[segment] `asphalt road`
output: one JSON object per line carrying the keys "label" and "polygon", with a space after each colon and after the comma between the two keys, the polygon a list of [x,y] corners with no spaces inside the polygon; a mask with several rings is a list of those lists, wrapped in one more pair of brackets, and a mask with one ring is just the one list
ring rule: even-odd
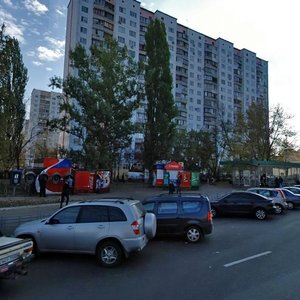
{"label": "asphalt road", "polygon": [[299,283],[300,269],[299,251],[300,247],[300,210],[286,212],[283,216],[273,216],[265,221],[258,221],[251,218],[218,218],[214,220],[214,231],[212,235],[206,237],[202,242],[195,244],[189,244],[179,239],[153,239],[142,252],[132,256],[116,269],[106,269],[97,265],[92,256],[51,254],[43,255],[33,262],[26,277],[20,277],[16,280],[0,282],[0,291],[1,299],[17,300],[28,299],[34,300],[99,299],[141,299],[146,300],[175,299],[238,300],[299,299],[300,289]]}

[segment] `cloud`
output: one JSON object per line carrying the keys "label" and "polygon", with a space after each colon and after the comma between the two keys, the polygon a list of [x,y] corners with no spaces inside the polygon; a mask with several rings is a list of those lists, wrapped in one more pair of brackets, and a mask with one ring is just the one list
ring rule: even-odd
{"label": "cloud", "polygon": [[3,2],[7,5],[12,7],[13,6],[12,1],[13,0],[3,0]]}
{"label": "cloud", "polygon": [[60,59],[60,58],[64,56],[64,52],[61,50],[60,49],[54,50],[41,46],[40,45],[37,49],[38,53],[37,55],[40,60],[45,61],[56,61]]}
{"label": "cloud", "polygon": [[49,67],[46,67],[46,71],[50,71],[49,72],[53,71],[53,68]]}
{"label": "cloud", "polygon": [[56,9],[57,14],[58,14],[62,16],[64,16],[64,14],[60,9]]}
{"label": "cloud", "polygon": [[60,49],[63,49],[65,45],[65,40],[58,40],[54,38],[50,37],[45,37],[45,40],[49,42],[54,46]]}
{"label": "cloud", "polygon": [[45,14],[48,10],[47,6],[41,3],[37,0],[25,0],[24,4],[25,4],[26,9],[27,9],[35,14],[39,16]]}
{"label": "cloud", "polygon": [[5,29],[5,33],[10,36],[16,38],[20,43],[24,43],[24,32],[25,28],[21,25],[19,25],[17,24],[17,20],[10,14],[4,10],[0,10],[0,24],[2,24],[4,23],[6,27]]}
{"label": "cloud", "polygon": [[32,61],[32,65],[33,64],[37,66],[40,66],[44,64],[38,61]]}

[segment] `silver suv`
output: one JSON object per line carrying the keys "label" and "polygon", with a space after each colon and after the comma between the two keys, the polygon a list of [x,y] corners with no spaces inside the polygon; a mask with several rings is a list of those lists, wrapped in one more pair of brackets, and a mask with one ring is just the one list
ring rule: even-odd
{"label": "silver suv", "polygon": [[112,267],[118,265],[129,253],[142,250],[146,245],[149,239],[153,238],[156,233],[156,216],[152,213],[146,213],[142,205],[138,200],[126,199],[100,199],[96,200],[76,203],[66,206],[55,213],[47,219],[25,223],[16,228],[15,233],[15,237],[30,238],[33,240],[35,253],[44,252],[59,252],[82,253],[91,254],[95,255],[100,264],[106,267]]}

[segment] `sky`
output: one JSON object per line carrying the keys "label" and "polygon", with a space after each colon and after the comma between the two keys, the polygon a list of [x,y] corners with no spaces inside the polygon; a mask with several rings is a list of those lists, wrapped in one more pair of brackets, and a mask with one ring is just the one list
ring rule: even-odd
{"label": "sky", "polygon": [[[269,62],[269,99],[270,109],[279,103],[286,113],[293,116],[290,124],[294,130],[300,133],[300,105],[298,89],[299,84],[300,56],[300,45],[299,32],[300,24],[298,0],[248,0],[186,0],[182,1],[172,0],[141,0],[141,5],[152,12],[159,10],[177,19],[178,23],[215,39],[220,37],[233,43],[235,48],[240,49],[245,48],[256,53],[256,56]],[[19,42],[24,63],[28,70],[29,79],[24,100],[29,99],[33,88],[45,90],[52,90],[49,86],[49,78],[63,75],[63,69],[67,7],[69,0],[0,0],[0,24],[6,23],[6,33],[17,38]]]}

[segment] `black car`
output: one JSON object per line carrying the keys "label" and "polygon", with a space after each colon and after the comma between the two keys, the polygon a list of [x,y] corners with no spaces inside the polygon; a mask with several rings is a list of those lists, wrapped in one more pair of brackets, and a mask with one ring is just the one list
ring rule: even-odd
{"label": "black car", "polygon": [[296,194],[290,190],[285,188],[282,188],[281,190],[284,194],[286,198],[286,201],[288,205],[288,209],[293,209],[297,207],[300,207],[300,195],[298,194]]}
{"label": "black car", "polygon": [[213,226],[210,205],[208,198],[196,193],[183,193],[179,194],[163,194],[149,198],[143,202],[146,211],[155,213],[157,220],[157,230],[156,234],[160,236],[184,236],[188,242],[194,243],[199,241],[203,236],[212,233]]}
{"label": "black car", "polygon": [[266,219],[268,214],[274,214],[276,211],[276,207],[273,200],[267,198],[261,195],[255,193],[249,192],[233,192],[217,200],[211,202],[211,209],[213,217],[224,215],[248,215],[253,216],[257,219],[262,220]]}

